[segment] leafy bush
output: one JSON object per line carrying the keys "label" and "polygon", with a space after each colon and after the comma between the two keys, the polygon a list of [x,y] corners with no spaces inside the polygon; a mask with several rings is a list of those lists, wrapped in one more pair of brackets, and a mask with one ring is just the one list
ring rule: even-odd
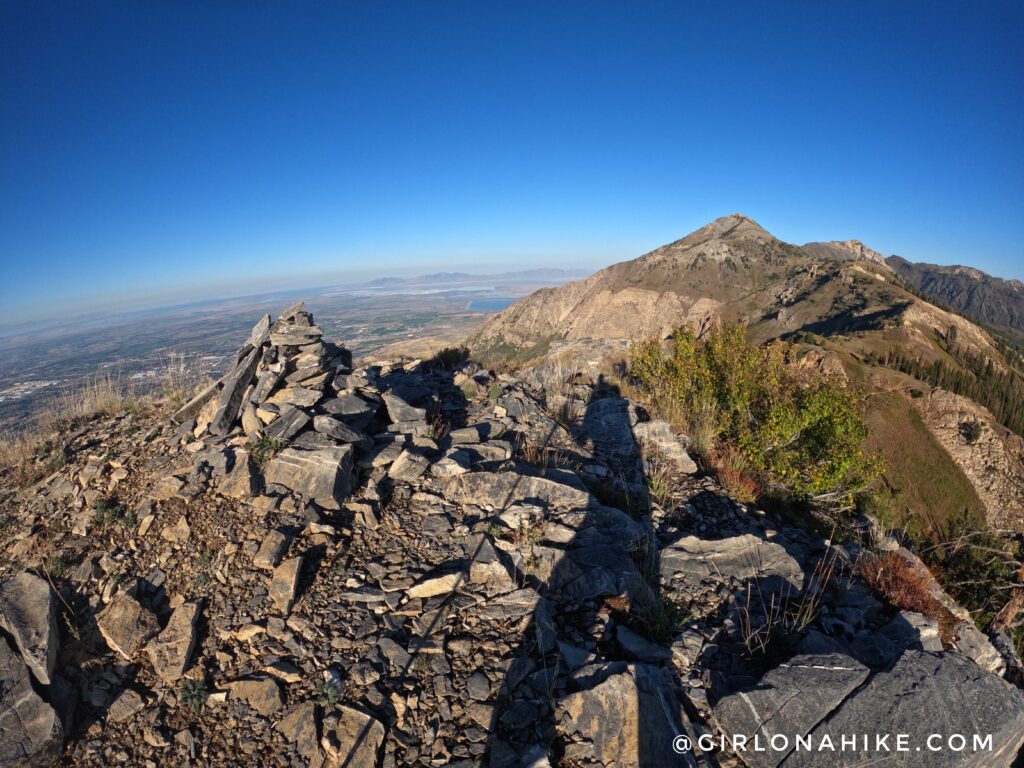
{"label": "leafy bush", "polygon": [[857,399],[849,391],[823,378],[803,383],[789,363],[790,346],[778,342],[762,348],[747,342],[743,327],[727,326],[699,339],[690,330],[677,330],[668,350],[656,339],[638,343],[632,348],[630,372],[633,378],[650,393],[662,413],[690,414],[694,421],[681,427],[698,426],[704,434],[695,442],[711,454],[719,441],[738,450],[749,475],[763,476],[767,485],[783,487],[799,499],[811,499],[834,506],[848,507],[852,502],[851,493],[867,484],[879,471],[878,460],[864,453],[867,431]]}

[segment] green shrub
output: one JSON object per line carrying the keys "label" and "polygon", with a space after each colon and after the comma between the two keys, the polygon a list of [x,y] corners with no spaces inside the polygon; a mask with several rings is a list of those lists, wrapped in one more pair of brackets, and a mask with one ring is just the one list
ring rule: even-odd
{"label": "green shrub", "polygon": [[960,432],[966,443],[972,445],[977,443],[980,439],[983,433],[983,426],[981,421],[973,420],[960,424]]}
{"label": "green shrub", "polygon": [[763,477],[767,484],[783,487],[795,497],[845,509],[852,504],[852,492],[865,486],[879,472],[879,461],[863,451],[868,432],[856,396],[825,378],[804,383],[789,364],[790,346],[778,342],[762,347],[748,343],[742,326],[727,326],[699,339],[690,331],[677,330],[668,350],[657,339],[638,343],[632,348],[630,373],[650,394],[663,412],[700,415],[705,442],[719,442],[738,449],[750,470]]}

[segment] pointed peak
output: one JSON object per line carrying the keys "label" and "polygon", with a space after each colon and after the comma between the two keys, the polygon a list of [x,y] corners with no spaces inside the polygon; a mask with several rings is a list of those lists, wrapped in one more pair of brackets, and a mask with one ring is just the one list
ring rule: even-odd
{"label": "pointed peak", "polygon": [[721,217],[706,225],[705,229],[709,228],[713,230],[715,234],[720,236],[734,232],[758,232],[767,234],[767,231],[752,219],[739,213],[735,213]]}
{"label": "pointed peak", "polygon": [[746,238],[765,239],[774,239],[772,235],[751,218],[738,213],[734,213],[714,220],[686,236],[675,244],[690,246],[716,239]]}

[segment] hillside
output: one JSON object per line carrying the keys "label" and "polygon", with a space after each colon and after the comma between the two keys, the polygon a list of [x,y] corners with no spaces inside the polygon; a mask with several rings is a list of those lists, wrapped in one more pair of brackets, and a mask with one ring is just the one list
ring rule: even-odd
{"label": "hillside", "polygon": [[[1019,446],[1005,426],[1023,434],[1024,380],[990,333],[964,317],[931,303],[908,289],[880,254],[855,240],[794,246],[780,241],[749,218],[736,214],[718,219],[683,238],[636,259],[605,268],[585,280],[535,292],[489,320],[468,342],[479,358],[532,365],[546,358],[590,364],[627,357],[629,342],[651,337],[665,338],[680,326],[698,329],[720,322],[744,324],[752,341],[788,340],[799,342],[802,353],[874,392],[899,392],[902,413],[914,409],[936,443],[944,446],[958,486],[970,490],[948,496],[938,507],[924,503],[921,490],[907,487],[912,477],[888,478],[910,513],[942,527],[965,508],[996,527],[1024,530],[1024,473]],[[992,439],[969,445],[950,436],[947,419],[923,406],[938,399],[916,400],[913,391],[929,392],[934,385],[973,397],[982,408],[963,417],[985,424]],[[891,467],[909,466],[911,446],[898,439],[877,442]],[[891,407],[891,401],[867,399],[868,407]],[[969,497],[968,505],[952,500]]]}
{"label": "hillside", "polygon": [[[1024,695],[1013,683],[1021,662],[1003,634],[984,635],[911,553],[879,531],[847,542],[818,534],[770,511],[739,502],[691,461],[685,439],[612,386],[586,378],[567,381],[561,406],[521,376],[492,373],[471,360],[389,360],[354,368],[349,350],[328,339],[301,304],[245,333],[231,369],[183,404],[155,401],[83,418],[51,438],[61,444],[30,452],[20,473],[0,468],[0,525],[7,540],[0,560],[0,766],[284,766],[330,768],[582,766],[586,768],[853,765],[855,761],[794,750],[795,737],[838,743],[842,734],[898,732],[921,744],[939,723],[951,733],[991,733],[984,765],[1010,768],[1024,743]],[[722,739],[728,733],[768,739],[784,732],[789,740],[757,754]],[[963,766],[963,753],[928,753],[930,767]]]}
{"label": "hillside", "polygon": [[924,296],[965,315],[984,325],[999,329],[1012,331],[1011,335],[1019,339],[1024,330],[1024,283],[1018,280],[1006,280],[992,276],[973,268],[961,266],[942,266],[924,263],[914,263],[897,256],[891,256],[885,262],[899,275]]}

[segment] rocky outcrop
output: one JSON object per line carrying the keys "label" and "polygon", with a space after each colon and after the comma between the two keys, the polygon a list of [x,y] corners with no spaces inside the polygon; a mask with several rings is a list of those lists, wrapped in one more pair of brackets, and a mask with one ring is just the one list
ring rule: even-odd
{"label": "rocky outcrop", "polygon": [[[966,398],[941,389],[933,389],[926,397],[913,402],[928,428],[968,479],[984,505],[992,528],[1024,531],[1024,440],[999,425],[988,410]],[[983,426],[978,440],[968,441],[964,436],[964,426],[974,422]]]}
{"label": "rocky outcrop", "polygon": [[59,649],[59,637],[56,598],[46,580],[29,572],[21,572],[0,585],[0,628],[10,636],[25,663],[41,685],[49,685],[54,672]]}
{"label": "rocky outcrop", "polygon": [[[811,733],[814,743],[819,743],[827,736],[837,743],[844,734],[875,734],[883,712],[886,733],[907,735],[907,748],[902,752],[891,738],[888,750],[874,748],[872,760],[884,759],[907,766],[999,766],[1013,763],[1024,740],[1024,695],[1010,684],[981,670],[972,662],[955,654],[935,654],[919,651],[908,651],[900,656],[891,670],[880,672],[860,691],[846,699],[836,712]],[[811,766],[862,766],[866,758],[862,751],[819,753],[797,750],[783,763],[788,768]],[[975,734],[984,740],[991,734],[991,745],[974,746]],[[964,747],[957,740],[965,738]]]}
{"label": "rocky outcrop", "polygon": [[30,678],[29,669],[19,656],[0,637],[0,765],[4,768],[42,768],[52,764],[60,755],[63,735],[62,726],[55,710],[34,691]]}

